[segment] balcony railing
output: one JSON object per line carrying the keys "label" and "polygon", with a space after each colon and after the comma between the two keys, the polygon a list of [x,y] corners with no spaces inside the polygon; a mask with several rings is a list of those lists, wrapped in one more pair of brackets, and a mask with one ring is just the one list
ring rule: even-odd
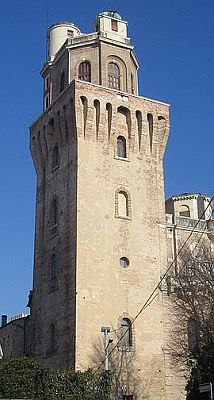
{"label": "balcony railing", "polygon": [[202,220],[198,221],[197,219],[192,219],[188,217],[175,216],[175,224],[176,224],[181,227],[188,228],[192,228],[196,226],[197,223],[197,225],[196,229],[201,230],[206,230],[207,228],[207,222],[209,221]]}
{"label": "balcony railing", "polygon": [[[196,226],[195,230],[201,230],[206,231],[209,233],[214,233],[214,219],[206,220],[202,220],[194,219],[187,217],[178,216],[174,216],[174,222],[173,219],[173,215],[171,214],[166,214],[166,220],[167,224],[173,224],[173,223],[179,227],[190,229],[194,228]],[[196,225],[197,223],[197,227]]]}

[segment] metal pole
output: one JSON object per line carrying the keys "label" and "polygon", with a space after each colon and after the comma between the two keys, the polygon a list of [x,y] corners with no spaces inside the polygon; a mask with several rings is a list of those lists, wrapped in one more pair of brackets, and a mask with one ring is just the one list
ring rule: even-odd
{"label": "metal pole", "polygon": [[108,340],[108,331],[106,330],[104,331],[105,341],[105,371],[108,371],[109,369],[109,358],[108,343],[109,345]]}
{"label": "metal pole", "polygon": [[110,327],[103,326],[102,328],[101,326],[101,332],[104,333],[104,342],[105,358],[104,363],[105,371],[108,371],[109,369],[109,351],[108,347],[110,342],[111,344],[112,340],[108,338],[108,334],[110,331]]}

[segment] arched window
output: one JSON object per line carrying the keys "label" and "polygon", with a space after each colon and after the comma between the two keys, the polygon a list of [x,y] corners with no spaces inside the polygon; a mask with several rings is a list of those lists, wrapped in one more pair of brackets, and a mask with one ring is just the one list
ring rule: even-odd
{"label": "arched window", "polygon": [[55,198],[51,201],[50,210],[50,222],[51,234],[55,234],[57,232],[58,216],[58,203],[56,198]]}
{"label": "arched window", "polygon": [[121,338],[120,345],[124,347],[131,347],[132,345],[132,334],[131,323],[130,319],[126,318],[123,318],[121,322]]}
{"label": "arched window", "polygon": [[60,94],[65,88],[65,72],[63,71],[61,71],[60,82]]}
{"label": "arched window", "polygon": [[83,61],[79,66],[78,75],[78,79],[85,81],[91,82],[91,65],[89,61]]}
{"label": "arched window", "polygon": [[56,144],[53,149],[52,152],[52,170],[57,169],[55,168],[59,166],[59,154],[58,145]]}
{"label": "arched window", "polygon": [[121,136],[118,136],[117,139],[117,156],[122,158],[126,158],[126,141],[125,137]]}
{"label": "arched window", "polygon": [[115,191],[115,217],[124,218],[131,218],[131,201],[129,193],[125,190],[127,189],[119,188]]}
{"label": "arched window", "polygon": [[128,203],[128,196],[126,192],[122,191],[121,190],[118,194],[118,215],[122,217],[127,217],[129,216]]}
{"label": "arched window", "polygon": [[186,205],[181,205],[179,208],[179,216],[186,217],[190,217],[190,210],[188,206]]}
{"label": "arched window", "polygon": [[118,65],[112,62],[108,64],[108,87],[116,89],[120,89],[120,71]]}
{"label": "arched window", "polygon": [[56,332],[54,323],[52,323],[50,327],[50,347],[51,351],[55,351],[56,347]]}

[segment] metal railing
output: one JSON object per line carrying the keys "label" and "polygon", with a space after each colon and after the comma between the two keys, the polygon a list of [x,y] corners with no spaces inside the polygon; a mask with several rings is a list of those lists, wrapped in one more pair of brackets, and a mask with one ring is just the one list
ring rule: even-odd
{"label": "metal railing", "polygon": [[193,228],[197,225],[196,229],[200,230],[204,230],[208,229],[207,225],[207,221],[203,220],[198,221],[197,219],[192,219],[188,217],[175,216],[175,224],[181,227],[188,228]]}
{"label": "metal railing", "polygon": [[191,229],[195,227],[197,223],[196,231],[197,230],[203,230],[210,232],[214,232],[214,219],[206,220],[202,220],[194,219],[187,217],[178,216],[174,216],[171,214],[166,214],[166,220],[167,224],[174,224],[178,226],[178,227],[189,228]]}

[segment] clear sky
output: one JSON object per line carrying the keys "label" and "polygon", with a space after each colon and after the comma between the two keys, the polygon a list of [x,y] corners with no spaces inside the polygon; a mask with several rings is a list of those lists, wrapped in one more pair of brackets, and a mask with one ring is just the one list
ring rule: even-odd
{"label": "clear sky", "polygon": [[92,32],[94,19],[98,13],[110,9],[117,10],[129,24],[129,32],[140,64],[139,77],[139,91],[141,95],[166,102],[171,104],[171,130],[165,158],[165,189],[167,197],[184,192],[200,192],[211,196],[213,192],[213,153],[212,142],[214,123],[213,101],[214,85],[214,4],[213,0],[78,0],[10,0],[1,2],[1,22],[0,26],[1,58],[0,68],[1,84],[1,142],[0,173],[1,190],[0,227],[0,314],[5,313],[10,316],[22,312],[27,312],[26,308],[28,293],[32,283],[35,199],[35,188],[36,182],[34,170],[29,151],[29,126],[42,111],[42,93],[43,83],[39,73],[45,59],[46,39],[46,27],[59,20],[67,20],[75,23],[84,33]]}

